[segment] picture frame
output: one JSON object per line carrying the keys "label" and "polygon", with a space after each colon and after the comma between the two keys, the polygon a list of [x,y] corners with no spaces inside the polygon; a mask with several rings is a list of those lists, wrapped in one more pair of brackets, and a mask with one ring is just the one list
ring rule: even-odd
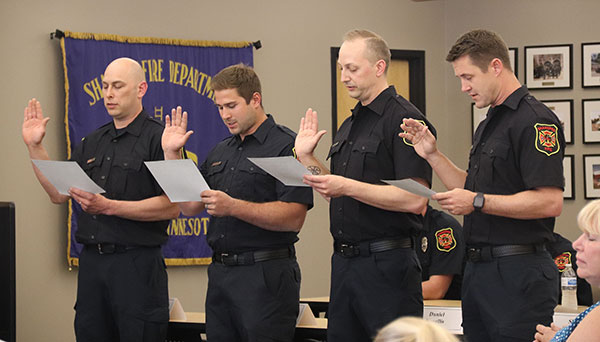
{"label": "picture frame", "polygon": [[565,154],[563,161],[563,171],[565,183],[563,194],[563,198],[571,200],[575,199],[574,168],[574,155],[569,155]]}
{"label": "picture frame", "polygon": [[542,100],[541,102],[546,105],[549,109],[553,111],[560,121],[561,122],[565,138],[565,144],[573,144],[574,135],[573,116],[573,100],[564,99],[566,100]]}
{"label": "picture frame", "polygon": [[583,142],[586,144],[600,143],[600,99],[582,99],[582,118],[583,122],[582,126],[583,130]]}
{"label": "picture frame", "polygon": [[475,103],[471,103],[471,120],[472,132],[472,136],[474,136],[476,130],[479,125],[486,117],[487,113],[489,109],[489,106],[480,109],[475,106]]}
{"label": "picture frame", "polygon": [[584,179],[585,199],[591,199],[600,198],[600,155],[596,154],[591,155],[583,155],[584,173]]}
{"label": "picture frame", "polygon": [[509,53],[509,57],[511,65],[511,67],[515,76],[518,78],[518,48],[514,47],[510,48],[508,48]]}
{"label": "picture frame", "polygon": [[572,89],[572,44],[564,44],[562,45],[530,46],[525,46],[524,50],[525,56],[525,62],[524,66],[525,74],[525,83],[530,90],[541,89]]}
{"label": "picture frame", "polygon": [[582,43],[581,48],[581,53],[582,79],[582,87],[585,88],[600,87],[600,41],[595,43]]}

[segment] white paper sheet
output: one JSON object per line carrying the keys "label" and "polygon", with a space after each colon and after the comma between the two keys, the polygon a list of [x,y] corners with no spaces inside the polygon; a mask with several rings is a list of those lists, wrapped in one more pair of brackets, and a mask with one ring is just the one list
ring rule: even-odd
{"label": "white paper sheet", "polygon": [[396,180],[381,180],[384,182],[391,185],[395,186],[412,193],[427,198],[431,198],[431,195],[436,194],[436,192],[411,179],[407,178],[408,179]]}
{"label": "white paper sheet", "polygon": [[302,180],[304,175],[310,175],[311,173],[297,160],[291,156],[286,156],[284,157],[252,158],[247,158],[252,162],[287,186],[291,186],[308,187],[308,185],[304,184]]}
{"label": "white paper sheet", "polygon": [[210,189],[204,178],[194,163],[191,159],[185,159],[181,160],[168,160],[144,162],[168,197],[171,202],[201,201],[201,192]]}
{"label": "white paper sheet", "polygon": [[60,194],[69,196],[68,190],[72,187],[96,194],[106,192],[102,188],[92,181],[76,162],[72,161],[31,160],[35,165],[57,190]]}

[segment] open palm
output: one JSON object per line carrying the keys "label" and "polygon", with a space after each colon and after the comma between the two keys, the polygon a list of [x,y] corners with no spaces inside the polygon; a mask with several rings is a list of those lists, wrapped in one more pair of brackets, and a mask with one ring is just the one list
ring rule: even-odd
{"label": "open palm", "polygon": [[322,136],[327,132],[324,130],[318,132],[318,123],[317,112],[309,108],[306,113],[305,117],[301,119],[299,130],[295,140],[295,149],[298,156],[300,157],[312,154]]}
{"label": "open palm", "polygon": [[31,99],[28,104],[28,105],[24,110],[24,120],[22,128],[22,133],[25,144],[29,146],[35,145],[39,145],[42,141],[45,135],[46,130],[46,126],[50,118],[45,118],[44,119],[40,102],[35,99]]}
{"label": "open palm", "polygon": [[182,107],[177,107],[177,109],[172,109],[171,117],[166,116],[165,121],[165,129],[164,129],[161,141],[162,147],[165,153],[178,153],[179,151],[186,143],[193,131],[187,131],[187,112],[182,112]]}

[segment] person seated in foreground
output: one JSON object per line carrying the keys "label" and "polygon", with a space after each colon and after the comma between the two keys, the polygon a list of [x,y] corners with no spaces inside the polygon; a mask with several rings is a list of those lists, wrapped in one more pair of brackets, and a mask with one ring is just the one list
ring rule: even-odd
{"label": "person seated in foreground", "polygon": [[[555,241],[547,244],[547,248],[555,262],[556,266],[561,274],[566,267],[567,264],[571,264],[574,271],[577,272],[577,263],[576,252],[573,247],[571,241],[557,233],[553,233]],[[592,290],[590,284],[586,281],[578,276],[577,277],[577,301],[578,305],[589,306],[593,304]],[[562,303],[562,295],[559,291],[559,303]],[[560,289],[560,278],[559,276],[557,285]]]}
{"label": "person seated in foreground", "polygon": [[[600,286],[600,200],[596,200],[587,204],[579,213],[577,218],[578,226],[584,232],[573,244],[577,258],[577,275],[596,287]],[[580,314],[568,325],[561,329],[552,323],[550,327],[542,325],[536,325],[535,341],[543,342],[584,341],[597,341],[600,334],[600,308],[597,308],[600,303],[600,300]]]}
{"label": "person seated in foreground", "polygon": [[458,338],[448,331],[439,325],[433,322],[427,321],[421,318],[406,316],[397,319],[384,326],[378,333],[373,342],[459,342]]}

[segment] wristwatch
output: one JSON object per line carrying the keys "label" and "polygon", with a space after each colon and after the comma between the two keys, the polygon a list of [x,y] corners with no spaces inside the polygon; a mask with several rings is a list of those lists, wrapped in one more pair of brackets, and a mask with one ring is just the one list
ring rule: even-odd
{"label": "wristwatch", "polygon": [[473,202],[473,206],[475,210],[475,211],[480,212],[484,206],[485,200],[484,194],[480,192],[478,192],[474,198]]}

